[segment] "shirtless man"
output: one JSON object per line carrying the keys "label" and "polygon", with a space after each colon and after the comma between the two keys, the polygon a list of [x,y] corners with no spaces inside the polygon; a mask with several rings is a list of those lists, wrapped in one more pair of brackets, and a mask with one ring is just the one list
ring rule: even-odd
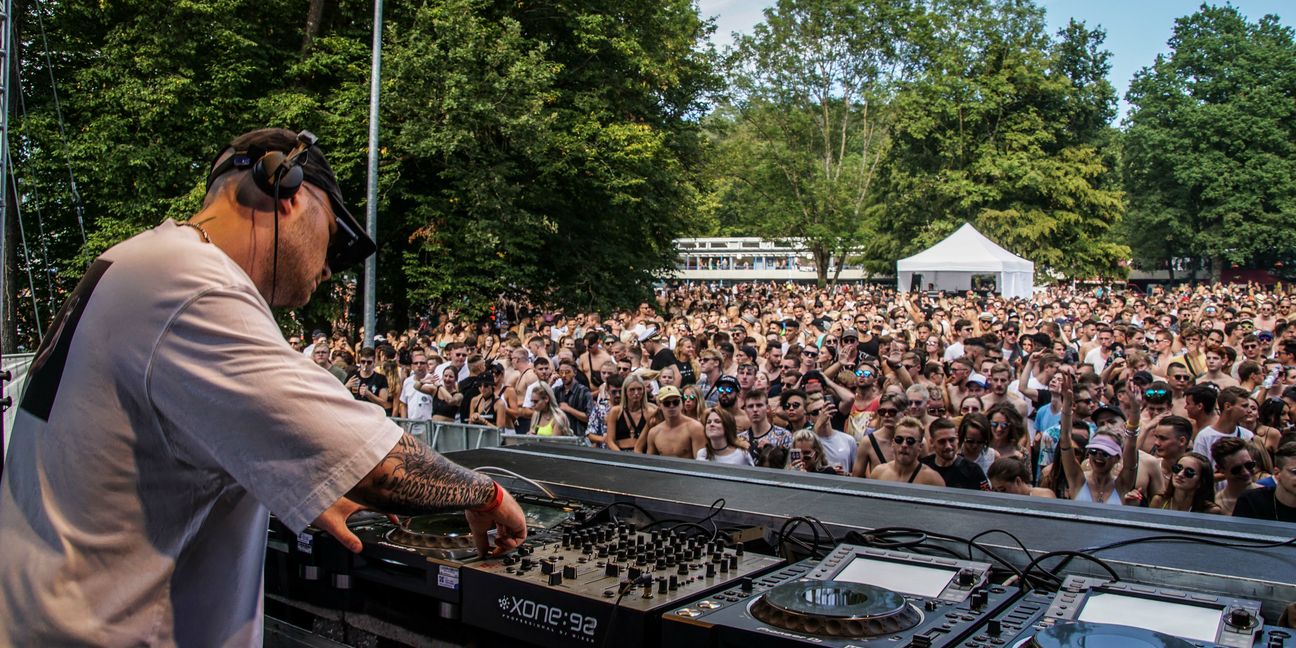
{"label": "shirtless man", "polygon": [[869,479],[922,484],[934,486],[945,486],[945,482],[935,470],[919,461],[919,457],[923,454],[923,429],[921,421],[913,417],[903,417],[895,424],[891,439],[895,459],[874,467],[869,474]]}
{"label": "shirtless man", "polygon": [[520,420],[526,413],[523,407],[523,396],[528,394],[530,387],[539,378],[533,366],[527,349],[519,347],[512,350],[510,357],[510,366],[504,376],[505,388],[506,410],[511,420],[515,421],[515,428],[519,434],[526,434],[530,423],[530,418]]}
{"label": "shirtless man", "polygon": [[895,433],[895,427],[901,415],[908,408],[908,400],[903,394],[887,393],[880,398],[876,413],[877,427],[863,438],[858,445],[856,458],[851,473],[854,477],[867,477],[872,473],[873,469],[894,459],[892,437]]}
{"label": "shirtless man", "polygon": [[1008,364],[998,363],[990,369],[988,393],[982,397],[987,409],[1000,402],[1009,402],[1024,420],[1028,415],[1028,405],[1024,398],[1007,390],[1011,380],[1011,369]]}
{"label": "shirtless man", "polygon": [[658,403],[665,414],[665,420],[652,428],[644,435],[640,437],[635,450],[642,453],[692,459],[696,457],[698,452],[708,445],[702,423],[683,415],[681,392],[675,386],[665,386],[657,392]]}
{"label": "shirtless man", "polygon": [[1237,380],[1222,371],[1224,364],[1227,359],[1224,349],[1217,345],[1210,345],[1205,352],[1206,372],[1196,380],[1197,385],[1208,382],[1214,383],[1221,389],[1239,384]]}
{"label": "shirtless man", "polygon": [[603,384],[603,378],[599,371],[607,361],[615,364],[615,360],[611,354],[602,347],[603,334],[594,330],[585,335],[585,344],[586,350],[578,359],[577,364],[580,372],[585,375],[591,390],[596,390]]}

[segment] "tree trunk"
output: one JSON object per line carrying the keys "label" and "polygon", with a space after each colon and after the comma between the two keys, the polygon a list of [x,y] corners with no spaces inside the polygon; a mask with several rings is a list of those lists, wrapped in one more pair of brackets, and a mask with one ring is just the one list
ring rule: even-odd
{"label": "tree trunk", "polygon": [[[16,204],[6,199],[4,219],[4,249],[0,251],[0,272],[4,273],[3,312],[0,312],[0,349],[5,353],[13,353],[17,345],[17,300],[16,279],[18,226]],[[18,62],[22,54],[20,30],[25,9],[23,0],[13,0],[11,7],[12,14],[8,17],[12,26],[8,64],[11,89],[8,105],[2,107],[8,114],[11,131],[16,111],[11,108],[16,103],[18,87]],[[2,161],[0,165],[8,174],[8,161]]]}
{"label": "tree trunk", "polygon": [[320,32],[323,17],[327,0],[310,0],[301,51],[303,57],[308,53],[314,41],[318,36]]}

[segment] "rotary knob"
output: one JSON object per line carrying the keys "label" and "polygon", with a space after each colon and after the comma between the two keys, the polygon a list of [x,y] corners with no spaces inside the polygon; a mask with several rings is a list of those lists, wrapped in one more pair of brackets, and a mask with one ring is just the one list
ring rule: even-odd
{"label": "rotary knob", "polygon": [[1252,626],[1254,622],[1254,618],[1250,612],[1243,608],[1234,608],[1229,611],[1226,620],[1227,625],[1237,628],[1248,628]]}

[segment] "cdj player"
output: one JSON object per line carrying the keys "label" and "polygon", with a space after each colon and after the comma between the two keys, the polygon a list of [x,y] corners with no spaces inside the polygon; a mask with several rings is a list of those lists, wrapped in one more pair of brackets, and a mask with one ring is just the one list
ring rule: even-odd
{"label": "cdj player", "polygon": [[[353,558],[351,576],[358,581],[367,581],[429,596],[457,606],[460,601],[460,568],[478,559],[470,531],[463,513],[444,513],[403,519],[395,524],[385,516],[356,516],[347,524],[363,543],[364,551]],[[583,503],[524,494],[514,494],[526,517],[529,537],[542,540],[569,528],[577,528],[586,523],[596,510]],[[457,609],[442,610],[442,616],[454,616]]]}
{"label": "cdj player", "polygon": [[749,589],[702,598],[677,608],[663,617],[663,645],[692,645],[737,648],[808,645],[863,648],[913,646],[917,648],[951,646],[971,635],[991,617],[1017,598],[1019,589],[989,583],[989,564],[841,544],[820,562],[804,561],[776,571],[753,582]]}
{"label": "cdj player", "polygon": [[1265,626],[1256,601],[1078,576],[1069,576],[1056,594],[1031,593],[1013,606],[993,617],[982,630],[959,645],[963,648],[1006,646],[1010,648],[1041,648],[1118,645],[1132,648],[1190,646],[1205,648],[1296,648],[1291,630]]}

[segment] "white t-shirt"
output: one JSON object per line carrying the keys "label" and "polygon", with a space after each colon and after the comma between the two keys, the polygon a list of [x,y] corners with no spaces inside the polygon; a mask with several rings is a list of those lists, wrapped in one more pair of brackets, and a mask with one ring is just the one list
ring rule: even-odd
{"label": "white t-shirt", "polygon": [[[466,363],[458,370],[458,381],[463,381],[470,377],[470,370],[468,364]],[[445,361],[436,366],[434,371],[434,375],[439,377],[443,375],[445,369],[452,365],[452,361]]]}
{"label": "white t-shirt", "polygon": [[1088,364],[1094,367],[1095,372],[1100,373],[1105,370],[1108,363],[1111,359],[1110,352],[1106,358],[1102,354],[1102,349],[1100,345],[1089,351],[1084,360],[1084,364]]}
{"label": "white t-shirt", "polygon": [[947,347],[943,357],[944,361],[950,362],[961,357],[965,354],[963,342],[955,342]]}
{"label": "white t-shirt", "polygon": [[417,390],[416,385],[420,382],[411,374],[405,380],[402,387],[400,401],[406,405],[406,418],[415,419],[430,419],[433,412],[433,395]]}
{"label": "white t-shirt", "polygon": [[1229,436],[1237,436],[1244,441],[1249,441],[1255,436],[1252,431],[1239,425],[1233,432],[1227,434],[1217,430],[1212,426],[1207,426],[1199,432],[1194,442],[1193,451],[1200,453],[1210,459],[1213,469],[1217,467],[1210,451],[1211,445],[1220,439]]}
{"label": "white t-shirt", "polygon": [[[740,449],[725,455],[717,454],[712,461],[723,464],[734,465],[755,466],[749,453]],[[695,458],[699,460],[707,460],[706,454],[707,450],[706,447],[698,450]]]}
{"label": "white t-shirt", "polygon": [[817,436],[824,453],[826,464],[841,466],[846,475],[850,473],[857,448],[857,442],[854,437],[843,432],[835,430],[831,437]]}
{"label": "white t-shirt", "polygon": [[288,346],[268,307],[248,276],[214,245],[202,243],[195,231],[168,221],[106,251],[90,268],[37,355],[15,422],[0,498],[0,645],[164,645],[259,646],[262,642],[262,582],[268,507],[292,530],[300,531],[369,472],[402,437],[378,406],[357,401],[331,374]]}

